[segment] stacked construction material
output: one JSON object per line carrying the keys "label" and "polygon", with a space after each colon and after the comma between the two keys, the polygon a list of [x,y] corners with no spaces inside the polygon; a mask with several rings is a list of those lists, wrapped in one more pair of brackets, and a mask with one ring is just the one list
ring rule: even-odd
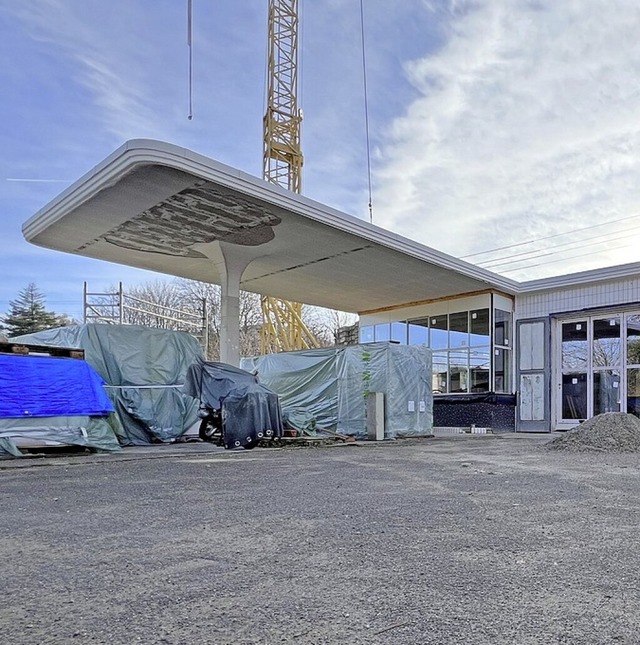
{"label": "stacked construction material", "polygon": [[108,419],[114,408],[104,389],[104,381],[89,364],[82,359],[82,351],[53,347],[49,353],[46,348],[31,345],[2,343],[0,347],[0,453],[21,456],[20,449],[67,446],[81,446],[107,451],[119,449],[119,445]]}
{"label": "stacked construction material", "polygon": [[317,427],[360,438],[367,438],[367,398],[370,393],[379,392],[384,395],[384,417],[385,439],[431,434],[433,426],[433,399],[431,386],[432,362],[431,350],[423,346],[407,346],[384,342],[350,346],[324,348],[267,355],[242,360],[241,367],[258,375],[260,381],[279,396],[284,415],[297,414],[311,414],[315,420]]}
{"label": "stacked construction material", "polygon": [[155,442],[170,442],[179,437],[197,421],[197,402],[182,392],[187,368],[195,361],[204,357],[196,339],[187,333],[132,325],[85,324],[59,328],[12,339],[35,344],[62,347],[78,347],[84,350],[87,361],[106,382],[106,390],[116,410],[118,423],[116,430],[121,445],[143,445]]}

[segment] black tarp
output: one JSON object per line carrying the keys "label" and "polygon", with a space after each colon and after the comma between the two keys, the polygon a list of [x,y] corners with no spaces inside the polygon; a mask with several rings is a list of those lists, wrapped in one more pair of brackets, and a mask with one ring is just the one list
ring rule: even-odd
{"label": "black tarp", "polygon": [[222,442],[227,449],[255,445],[262,437],[279,437],[282,433],[282,416],[278,396],[257,381],[257,376],[225,363],[198,361],[187,369],[183,393],[200,400],[202,406],[211,409],[221,409],[224,429]]}

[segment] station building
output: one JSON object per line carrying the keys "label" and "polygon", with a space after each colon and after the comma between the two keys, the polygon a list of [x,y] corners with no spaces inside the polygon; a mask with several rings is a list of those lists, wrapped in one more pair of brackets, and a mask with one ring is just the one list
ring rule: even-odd
{"label": "station building", "polygon": [[497,429],[528,431],[567,430],[583,420],[604,412],[627,412],[640,415],[640,266],[633,264],[520,283],[512,294],[491,290],[386,310],[360,313],[360,342],[388,340],[404,344],[424,344],[432,348],[433,356],[432,388],[434,395],[434,426],[464,426],[472,424]]}

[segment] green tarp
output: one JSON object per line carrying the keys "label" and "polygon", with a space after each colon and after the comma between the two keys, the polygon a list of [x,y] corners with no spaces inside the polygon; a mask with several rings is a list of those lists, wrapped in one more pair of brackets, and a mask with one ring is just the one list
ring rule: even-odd
{"label": "green tarp", "polygon": [[11,339],[26,344],[79,348],[85,350],[85,359],[107,383],[106,390],[116,409],[119,424],[116,431],[122,445],[141,445],[175,440],[197,421],[198,402],[181,392],[188,366],[204,356],[197,340],[188,333],[130,325],[86,324],[58,328]]}
{"label": "green tarp", "polygon": [[319,430],[323,428],[358,437],[367,437],[367,397],[370,392],[382,392],[385,396],[385,437],[390,438],[430,434],[433,424],[433,405],[431,385],[432,358],[430,349],[422,346],[406,346],[389,343],[371,343],[359,345],[306,350],[261,356],[242,360],[241,367],[249,371],[257,371],[260,382],[278,394],[285,419],[291,410],[294,421],[303,415],[313,415]]}

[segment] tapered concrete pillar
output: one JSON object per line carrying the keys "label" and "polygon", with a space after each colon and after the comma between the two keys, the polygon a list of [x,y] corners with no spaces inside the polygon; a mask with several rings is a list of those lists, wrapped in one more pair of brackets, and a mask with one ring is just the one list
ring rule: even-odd
{"label": "tapered concrete pillar", "polygon": [[215,243],[220,253],[216,253],[214,261],[221,277],[221,316],[220,339],[220,361],[236,366],[240,364],[240,310],[239,301],[240,283],[244,270],[253,258],[251,253],[243,252],[242,247],[221,243]]}
{"label": "tapered concrete pillar", "polygon": [[231,364],[239,367],[240,357],[239,290],[241,272],[234,271],[230,271],[225,279],[222,283],[221,296],[221,316],[220,339],[220,361]]}

